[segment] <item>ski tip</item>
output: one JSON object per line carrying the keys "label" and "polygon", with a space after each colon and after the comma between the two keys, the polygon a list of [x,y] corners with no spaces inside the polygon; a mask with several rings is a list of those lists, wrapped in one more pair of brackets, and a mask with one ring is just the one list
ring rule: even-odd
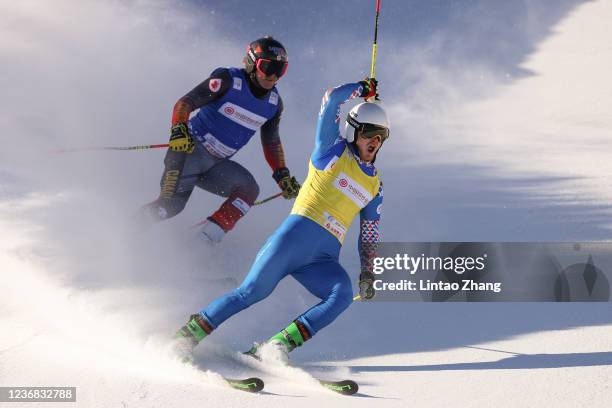
{"label": "ski tip", "polygon": [[254,347],[249,350],[244,352],[242,352],[242,355],[250,357],[260,362],[263,360],[261,358],[257,353],[256,347]]}
{"label": "ski tip", "polygon": [[248,392],[254,393],[262,391],[264,387],[264,383],[262,379],[255,377],[244,379],[238,379],[224,378],[227,382],[232,388],[243,391]]}
{"label": "ski tip", "polygon": [[330,390],[343,395],[352,395],[358,392],[359,388],[358,384],[354,380],[331,381],[319,380],[320,384]]}

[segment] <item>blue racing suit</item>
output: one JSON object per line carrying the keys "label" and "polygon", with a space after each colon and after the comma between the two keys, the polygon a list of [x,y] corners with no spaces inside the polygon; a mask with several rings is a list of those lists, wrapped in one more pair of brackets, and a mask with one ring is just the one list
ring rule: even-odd
{"label": "blue racing suit", "polygon": [[199,313],[213,329],[217,327],[234,314],[267,297],[281,280],[289,274],[322,301],[296,318],[308,331],[308,339],[329,324],[351,304],[353,295],[350,278],[339,262],[339,253],[347,230],[356,213],[360,212],[361,230],[359,237],[359,246],[362,270],[369,270],[379,238],[378,228],[382,201],[382,187],[376,169],[372,164],[361,161],[354,147],[339,135],[339,114],[341,104],[362,94],[362,86],[358,83],[351,83],[329,90],[324,96],[316,132],[316,146],[311,156],[309,174],[301,189],[291,213],[261,248],[247,276],[238,288],[218,298]]}

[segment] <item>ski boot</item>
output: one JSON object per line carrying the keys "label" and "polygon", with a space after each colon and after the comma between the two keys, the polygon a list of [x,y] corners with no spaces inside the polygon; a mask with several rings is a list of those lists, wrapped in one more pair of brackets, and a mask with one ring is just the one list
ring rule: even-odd
{"label": "ski boot", "polygon": [[190,320],[181,328],[176,333],[174,338],[173,349],[183,362],[189,362],[193,361],[193,349],[209,334],[213,331],[213,327],[199,314],[190,315]]}
{"label": "ski boot", "polygon": [[257,343],[249,350],[243,353],[260,361],[268,356],[282,361],[287,364],[289,360],[289,353],[297,347],[301,346],[307,340],[311,338],[309,331],[299,320],[295,321],[265,342],[261,344]]}
{"label": "ski boot", "polygon": [[200,229],[198,230],[197,237],[202,241],[208,246],[214,246],[220,243],[226,234],[226,232],[216,223],[207,218],[201,225]]}

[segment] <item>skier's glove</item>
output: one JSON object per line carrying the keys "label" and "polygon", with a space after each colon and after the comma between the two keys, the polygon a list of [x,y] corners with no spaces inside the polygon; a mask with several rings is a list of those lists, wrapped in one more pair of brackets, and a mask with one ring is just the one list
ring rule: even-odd
{"label": "skier's glove", "polygon": [[377,86],[378,82],[375,78],[367,78],[363,81],[358,82],[362,87],[363,88],[362,93],[360,96],[367,100],[368,99],[373,97],[378,100]]}
{"label": "skier's glove", "polygon": [[289,171],[285,166],[274,171],[273,176],[274,179],[277,183],[282,191],[282,194],[285,199],[291,199],[297,197],[300,187],[299,183],[295,177],[291,176]]}
{"label": "skier's glove", "polygon": [[361,300],[368,300],[372,299],[375,295],[374,282],[374,275],[370,272],[362,272],[359,277],[359,292]]}
{"label": "skier's glove", "polygon": [[172,126],[171,130],[171,134],[169,142],[169,146],[171,150],[178,152],[183,152],[192,153],[195,145],[187,127],[185,123],[179,123]]}

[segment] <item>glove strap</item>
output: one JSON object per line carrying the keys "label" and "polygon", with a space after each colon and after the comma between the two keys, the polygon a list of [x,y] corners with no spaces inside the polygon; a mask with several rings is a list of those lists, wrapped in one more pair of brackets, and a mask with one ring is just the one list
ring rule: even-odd
{"label": "glove strap", "polygon": [[359,276],[359,280],[362,281],[374,281],[374,274],[370,272],[361,272]]}
{"label": "glove strap", "polygon": [[274,171],[272,176],[274,180],[278,183],[284,178],[290,176],[290,173],[287,167],[280,167]]}
{"label": "glove strap", "polygon": [[188,126],[184,123],[182,121],[171,126],[171,130],[172,132],[179,131],[182,133],[187,133],[188,131]]}

